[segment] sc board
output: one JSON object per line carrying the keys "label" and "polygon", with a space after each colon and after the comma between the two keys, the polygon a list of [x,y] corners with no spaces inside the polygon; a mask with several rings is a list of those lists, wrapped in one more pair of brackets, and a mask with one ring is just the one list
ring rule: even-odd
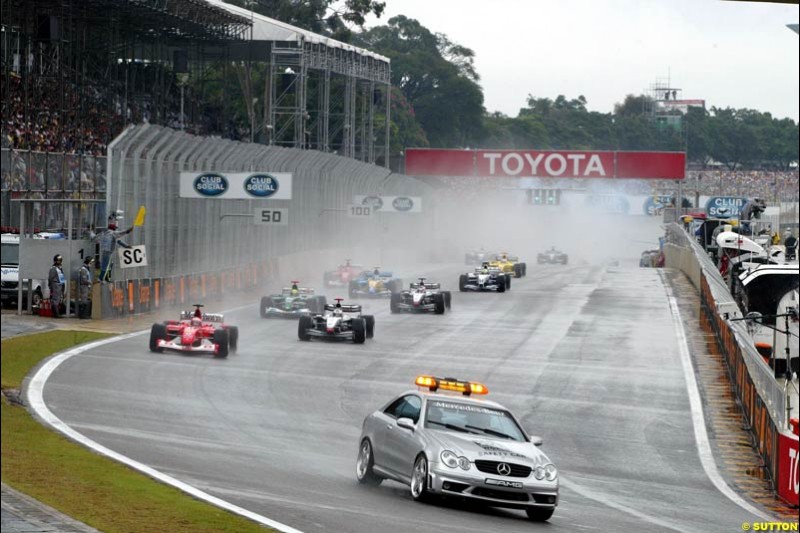
{"label": "sc board", "polygon": [[145,245],[139,245],[128,248],[119,248],[118,251],[120,268],[129,268],[147,266],[146,249]]}

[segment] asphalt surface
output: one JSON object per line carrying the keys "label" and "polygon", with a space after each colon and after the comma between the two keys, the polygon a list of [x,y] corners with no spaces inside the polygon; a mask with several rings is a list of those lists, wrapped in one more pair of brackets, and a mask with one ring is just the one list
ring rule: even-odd
{"label": "asphalt surface", "polygon": [[[602,265],[529,265],[527,278],[512,281],[512,290],[504,294],[453,294],[453,311],[445,315],[390,315],[388,301],[365,301],[365,312],[376,314],[376,337],[363,345],[298,341],[296,320],[261,320],[256,304],[226,314],[226,322],[240,326],[240,350],[226,360],[148,351],[146,334],[103,346],[66,360],[49,379],[44,399],[53,413],[77,431],[107,447],[244,508],[307,532],[440,531],[680,531],[727,532],[741,530],[742,523],[757,520],[721,494],[706,477],[698,456],[677,338],[662,277],[656,269],[640,269],[631,261],[618,267]],[[514,410],[530,433],[544,437],[543,449],[562,473],[561,504],[548,524],[533,524],[520,511],[476,508],[468,504],[441,502],[433,505],[413,503],[406,487],[389,481],[376,488],[363,488],[354,480],[358,438],[363,417],[412,384],[419,373],[474,379],[489,385],[491,398]],[[463,267],[455,265],[421,272],[452,287]]]}

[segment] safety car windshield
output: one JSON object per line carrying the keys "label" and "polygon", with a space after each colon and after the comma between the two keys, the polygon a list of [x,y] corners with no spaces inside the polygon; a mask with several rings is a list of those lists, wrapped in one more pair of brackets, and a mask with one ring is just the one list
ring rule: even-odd
{"label": "safety car windshield", "polygon": [[518,441],[525,441],[526,437],[509,412],[504,410],[457,402],[438,400],[429,400],[425,418],[426,427],[433,428],[443,428],[456,431],[508,439]]}

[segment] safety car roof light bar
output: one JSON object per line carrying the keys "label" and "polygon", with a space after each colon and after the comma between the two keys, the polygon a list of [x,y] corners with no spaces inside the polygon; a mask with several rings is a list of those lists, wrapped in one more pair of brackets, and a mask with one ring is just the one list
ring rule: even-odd
{"label": "safety car roof light bar", "polygon": [[415,384],[422,388],[427,388],[432,392],[436,392],[440,390],[459,392],[466,396],[473,394],[484,395],[488,394],[488,389],[485,385],[476,382],[462,381],[455,378],[442,378],[424,375],[418,375],[415,380]]}

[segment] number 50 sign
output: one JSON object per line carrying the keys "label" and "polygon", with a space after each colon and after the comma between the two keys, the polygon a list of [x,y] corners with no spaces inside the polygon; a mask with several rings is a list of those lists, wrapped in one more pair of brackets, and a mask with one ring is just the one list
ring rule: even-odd
{"label": "number 50 sign", "polygon": [[284,226],[288,225],[288,208],[256,208],[254,214],[254,223],[259,225],[280,226]]}

